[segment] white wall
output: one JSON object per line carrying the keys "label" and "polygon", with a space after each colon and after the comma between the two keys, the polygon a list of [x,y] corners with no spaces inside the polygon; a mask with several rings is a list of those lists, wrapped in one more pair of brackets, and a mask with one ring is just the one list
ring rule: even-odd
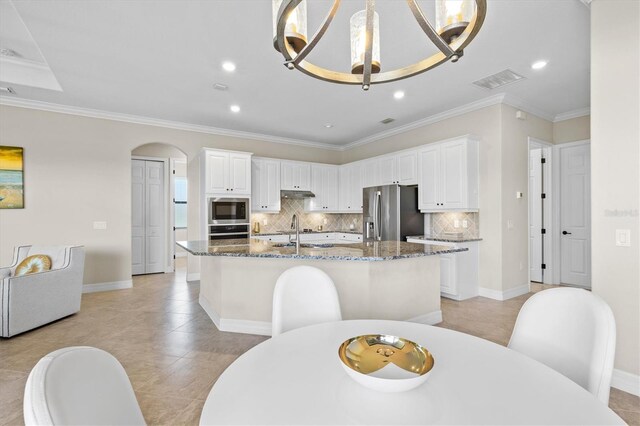
{"label": "white wall", "polygon": [[[640,374],[640,221],[638,213],[640,206],[640,83],[640,2],[634,0],[618,1],[594,0],[591,5],[591,116],[592,200],[592,291],[604,298],[613,310],[617,324],[616,368],[636,375]],[[631,233],[631,247],[617,247],[615,243],[615,229],[629,229]]]}

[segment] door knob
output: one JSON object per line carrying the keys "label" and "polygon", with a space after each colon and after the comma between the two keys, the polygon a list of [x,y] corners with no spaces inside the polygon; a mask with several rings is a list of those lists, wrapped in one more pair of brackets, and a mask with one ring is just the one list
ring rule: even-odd
{"label": "door knob", "polygon": [[562,234],[565,235],[571,235],[571,232],[563,231]]}

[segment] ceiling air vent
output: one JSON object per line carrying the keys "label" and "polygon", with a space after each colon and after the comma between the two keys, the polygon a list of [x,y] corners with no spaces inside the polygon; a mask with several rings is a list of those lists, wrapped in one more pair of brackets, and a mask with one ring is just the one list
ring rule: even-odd
{"label": "ceiling air vent", "polygon": [[217,90],[222,91],[226,91],[228,88],[228,86],[224,84],[220,83],[215,83],[213,86],[214,89]]}
{"label": "ceiling air vent", "polygon": [[380,123],[384,124],[388,124],[396,120],[392,118],[387,118],[385,119],[380,121]]}
{"label": "ceiling air vent", "polygon": [[525,79],[525,77],[518,74],[508,69],[476,81],[473,84],[483,88],[491,90],[500,87],[513,83],[520,80]]}

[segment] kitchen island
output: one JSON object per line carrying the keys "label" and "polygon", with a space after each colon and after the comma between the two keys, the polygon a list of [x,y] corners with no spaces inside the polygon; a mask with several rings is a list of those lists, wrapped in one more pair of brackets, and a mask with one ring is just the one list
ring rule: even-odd
{"label": "kitchen island", "polygon": [[440,264],[438,255],[466,250],[467,249],[393,241],[387,241],[346,244],[304,244],[298,249],[293,245],[250,239],[212,241],[182,241],[176,243],[192,255],[200,257],[200,304],[220,330],[255,334],[270,335],[273,291],[278,277],[284,271],[294,266],[307,265],[319,268],[331,277],[337,287],[343,319],[373,319],[404,320],[433,324],[442,321],[440,306]]}

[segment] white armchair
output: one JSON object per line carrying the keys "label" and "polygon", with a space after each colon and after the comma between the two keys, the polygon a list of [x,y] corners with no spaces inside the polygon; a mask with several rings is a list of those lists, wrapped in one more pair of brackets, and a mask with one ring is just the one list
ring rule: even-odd
{"label": "white armchair", "polygon": [[[20,246],[15,249],[12,266],[0,268],[0,337],[11,337],[61,318],[75,313],[80,310],[84,270],[84,250],[82,246]],[[16,268],[23,259],[33,254],[42,254],[51,257],[51,270],[42,272],[19,276],[13,276]]]}

